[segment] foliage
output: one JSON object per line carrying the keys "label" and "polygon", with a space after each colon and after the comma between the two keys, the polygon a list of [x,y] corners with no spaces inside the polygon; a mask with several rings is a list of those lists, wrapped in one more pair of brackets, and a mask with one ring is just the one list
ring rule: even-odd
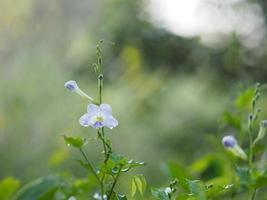
{"label": "foliage", "polygon": [[[82,200],[86,199],[111,200],[144,199],[173,200],[206,200],[243,199],[245,197],[251,200],[259,199],[259,193],[263,198],[267,197],[265,192],[267,184],[267,167],[265,162],[266,148],[263,144],[267,127],[267,121],[261,119],[260,115],[261,111],[258,107],[258,103],[261,95],[261,85],[257,83],[254,87],[249,88],[237,96],[234,102],[234,110],[225,112],[222,118],[220,131],[224,133],[231,129],[231,135],[224,136],[220,145],[219,139],[210,137],[210,140],[214,142],[216,151],[212,153],[208,153],[190,164],[185,165],[177,161],[168,162],[162,169],[168,176],[172,180],[167,187],[153,187],[147,186],[147,182],[143,174],[134,175],[129,172],[138,167],[144,166],[145,162],[138,162],[119,153],[114,149],[110,138],[107,137],[106,130],[108,128],[112,131],[118,125],[118,121],[113,117],[111,106],[103,103],[104,76],[102,51],[100,47],[101,41],[96,48],[97,62],[92,65],[97,78],[97,98],[93,98],[89,96],[78,87],[76,81],[70,81],[66,82],[65,87],[72,92],[75,92],[89,101],[86,113],[80,118],[79,123],[83,126],[95,129],[96,135],[95,139],[78,136],[63,136],[66,145],[73,148],[79,152],[82,158],[75,161],[89,173],[83,178],[78,178],[68,173],[62,173],[46,176],[29,183],[18,190],[20,183],[15,179],[10,177],[5,179],[0,182],[0,197],[4,200],[10,199],[19,200]],[[90,145],[95,141],[99,141],[103,149],[102,153],[103,157],[99,163],[95,164],[90,160],[85,150]],[[123,191],[119,181],[127,174],[131,175],[130,182],[130,189],[127,191]],[[146,187],[150,187],[150,193],[146,192]]]}

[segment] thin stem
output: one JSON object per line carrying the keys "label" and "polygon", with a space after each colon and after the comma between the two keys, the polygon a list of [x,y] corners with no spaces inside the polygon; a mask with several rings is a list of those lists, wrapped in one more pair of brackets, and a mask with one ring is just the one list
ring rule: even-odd
{"label": "thin stem", "polygon": [[249,165],[252,170],[253,158],[253,145],[252,132],[253,131],[249,130]]}
{"label": "thin stem", "polygon": [[87,157],[82,148],[79,148],[79,150],[86,161],[89,168],[92,173],[96,178],[100,185],[101,189],[101,193],[103,196],[103,184],[99,177],[98,176],[90,162]]}
{"label": "thin stem", "polygon": [[102,98],[103,86],[103,77],[104,79],[103,74],[99,74],[98,77],[98,92],[99,106],[102,102]]}
{"label": "thin stem", "polygon": [[250,200],[254,200],[255,199],[257,190],[255,188],[252,192],[252,196],[251,196]]}
{"label": "thin stem", "polygon": [[108,200],[110,199],[113,191],[120,176],[121,170],[121,168],[120,168],[118,173],[113,183],[110,191],[107,199]]}
{"label": "thin stem", "polygon": [[98,136],[99,138],[102,142],[105,156],[105,162],[106,164],[107,154],[107,149],[105,140],[103,136],[99,130],[98,131]]}

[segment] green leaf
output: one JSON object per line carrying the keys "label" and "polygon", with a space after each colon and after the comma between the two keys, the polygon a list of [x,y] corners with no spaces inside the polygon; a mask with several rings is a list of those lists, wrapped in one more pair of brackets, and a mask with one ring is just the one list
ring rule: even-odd
{"label": "green leaf", "polygon": [[12,177],[8,177],[0,181],[0,199],[2,200],[6,200],[10,199],[10,198],[19,187],[20,186],[20,182],[16,179]]}
{"label": "green leaf", "polygon": [[133,177],[131,183],[131,192],[133,198],[134,194],[135,196],[137,189],[142,197],[143,196],[146,188],[146,181],[143,175],[137,175]]}
{"label": "green leaf", "polygon": [[189,187],[191,193],[200,200],[206,200],[205,187],[203,183],[201,181],[197,180],[188,180],[187,178],[187,183]]}
{"label": "green leaf", "polygon": [[79,137],[69,137],[64,135],[64,139],[66,144],[69,146],[71,146],[75,148],[81,148],[83,146],[87,144],[87,140],[85,139],[83,139]]}
{"label": "green leaf", "polygon": [[223,119],[224,123],[237,129],[238,130],[242,129],[241,128],[241,116],[239,115],[228,112],[225,112],[223,116]]}
{"label": "green leaf", "polygon": [[158,200],[170,200],[169,196],[167,194],[164,190],[165,189],[159,188],[153,188],[152,186],[151,191],[152,195]]}
{"label": "green leaf", "polygon": [[253,186],[254,186],[255,189],[261,188],[262,187],[267,186],[267,176],[260,176],[262,177],[258,177],[255,182]]}
{"label": "green leaf", "polygon": [[173,178],[177,178],[178,179],[178,183],[183,189],[188,190],[188,186],[186,180],[187,178],[191,178],[190,177],[186,170],[183,166],[176,162],[169,162],[167,165],[167,171],[169,175]]}
{"label": "green leaf", "polygon": [[132,179],[131,184],[131,196],[134,197],[136,193],[137,189],[137,187],[135,183],[134,179]]}
{"label": "green leaf", "polygon": [[254,87],[250,87],[240,94],[239,95],[236,99],[235,102],[236,107],[241,110],[248,108],[249,108],[251,103],[254,96],[255,89]]}
{"label": "green leaf", "polygon": [[225,192],[231,188],[232,188],[233,185],[222,186],[218,185],[209,185],[207,188],[206,194],[208,198],[213,198],[223,193],[224,192]]}
{"label": "green leaf", "polygon": [[47,177],[41,178],[34,181],[28,184],[19,190],[17,194],[15,199],[18,200],[36,200],[43,199],[45,195],[49,195],[51,198],[51,191],[54,191],[55,193],[56,188],[60,186],[60,181],[59,177],[55,176],[49,176]]}
{"label": "green leaf", "polygon": [[127,164],[128,159],[125,157],[114,152],[110,154],[110,159],[117,165],[123,166]]}
{"label": "green leaf", "polygon": [[248,186],[251,184],[251,180],[250,171],[248,168],[244,167],[237,167],[236,169],[236,173],[239,178],[241,184]]}
{"label": "green leaf", "polygon": [[257,174],[257,172],[254,176],[254,180],[253,187],[256,189],[266,186],[267,186],[267,171],[265,171],[265,172]]}

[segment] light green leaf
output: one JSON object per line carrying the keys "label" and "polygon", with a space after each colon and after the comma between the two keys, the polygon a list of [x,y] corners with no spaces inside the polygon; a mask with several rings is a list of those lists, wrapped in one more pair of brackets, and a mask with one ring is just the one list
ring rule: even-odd
{"label": "light green leaf", "polygon": [[236,99],[235,102],[236,107],[241,110],[248,108],[249,108],[250,105],[254,96],[255,89],[254,87],[250,87],[240,94],[239,95]]}
{"label": "light green leaf", "polygon": [[8,177],[0,181],[0,199],[2,200],[6,200],[10,199],[10,198],[19,187],[20,186],[20,182],[16,179],[12,177]]}
{"label": "light green leaf", "polygon": [[137,189],[142,197],[143,196],[146,188],[146,181],[143,175],[137,175],[133,177],[131,183],[131,192],[133,198],[134,194],[135,196]]}
{"label": "light green leaf", "polygon": [[134,179],[132,179],[131,184],[131,196],[134,197],[136,193],[137,187],[135,182]]}
{"label": "light green leaf", "polygon": [[71,146],[75,148],[80,148],[85,145],[87,144],[87,140],[85,139],[83,139],[79,137],[72,137],[64,136],[65,143],[69,146]]}

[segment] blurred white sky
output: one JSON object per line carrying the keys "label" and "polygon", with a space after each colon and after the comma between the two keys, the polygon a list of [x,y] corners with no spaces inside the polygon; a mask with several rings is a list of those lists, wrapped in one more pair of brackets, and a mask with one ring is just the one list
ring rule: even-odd
{"label": "blurred white sky", "polygon": [[164,28],[175,34],[185,37],[190,37],[199,36],[202,42],[209,45],[224,43],[226,37],[233,33],[237,35],[243,45],[248,48],[255,48],[261,45],[266,33],[265,21],[261,7],[255,3],[249,3],[244,0],[147,0],[147,9],[150,15],[150,20],[156,25]]}

